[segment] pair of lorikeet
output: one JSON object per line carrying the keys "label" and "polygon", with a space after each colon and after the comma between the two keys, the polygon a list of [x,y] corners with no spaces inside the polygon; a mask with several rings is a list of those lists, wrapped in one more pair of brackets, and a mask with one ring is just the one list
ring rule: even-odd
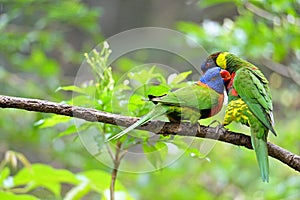
{"label": "pair of lorikeet", "polygon": [[251,131],[251,140],[253,148],[255,151],[262,179],[264,181],[268,182],[269,178],[269,168],[267,144],[267,137],[269,130],[276,136],[276,133],[273,127],[274,123],[272,111],[272,101],[267,80],[260,70],[252,64],[236,56],[227,52],[219,52],[210,55],[201,66],[201,69],[204,73],[200,80],[192,85],[170,92],[163,96],[157,97],[150,97],[150,100],[156,105],[151,111],[135,123],[121,132],[113,136],[109,140],[118,138],[139,126],[147,122],[160,116],[165,115],[173,122],[178,122],[181,120],[190,120],[191,123],[197,123],[198,120],[210,117],[218,113],[222,109],[224,98],[224,88],[228,96],[228,102],[223,125],[228,125],[234,120],[250,127]]}

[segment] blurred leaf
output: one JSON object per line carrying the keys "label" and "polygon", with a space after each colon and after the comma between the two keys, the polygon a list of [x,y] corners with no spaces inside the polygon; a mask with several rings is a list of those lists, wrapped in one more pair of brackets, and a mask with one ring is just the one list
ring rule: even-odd
{"label": "blurred leaf", "polygon": [[0,189],[0,199],[7,200],[37,200],[39,199],[31,195],[20,195],[14,194],[10,192],[1,191]]}
{"label": "blurred leaf", "polygon": [[49,59],[46,55],[41,49],[35,48],[34,48],[31,53],[31,56],[25,61],[22,63],[23,68],[29,71],[38,71],[40,75],[44,76],[48,76],[49,74],[53,75],[57,75],[58,71],[59,71],[58,64],[55,60]]}
{"label": "blurred leaf", "polygon": [[63,123],[70,122],[68,121],[72,120],[72,118],[67,116],[57,115],[53,115],[53,116],[48,118],[42,119],[37,122],[33,125],[38,126],[40,127],[38,128],[45,128],[52,127],[58,124]]}
{"label": "blurred leaf", "polygon": [[85,130],[93,126],[94,126],[94,124],[90,122],[84,122],[86,123],[82,123],[79,127],[75,125],[72,125],[68,127],[65,131],[59,133],[57,137],[61,137],[71,134],[76,133],[80,133],[80,132]]}
{"label": "blurred leaf", "polygon": [[165,159],[168,152],[168,148],[166,144],[162,142],[158,142],[154,145],[148,143],[144,143],[143,146],[143,150],[146,155],[147,158],[154,167],[158,169],[162,167],[163,162]]}
{"label": "blurred leaf", "polygon": [[66,194],[64,198],[64,200],[76,200],[80,199],[90,191],[91,187],[90,182],[85,176],[81,175],[76,175],[77,179],[81,181],[78,185],[74,187],[69,191]]}
{"label": "blurred leaf", "polygon": [[159,142],[159,141],[155,143],[155,147],[159,152],[160,156],[162,160],[162,162],[166,159],[168,152],[168,147],[166,143],[162,142]]}
{"label": "blurred leaf", "polygon": [[137,72],[130,72],[129,71],[128,76],[131,80],[135,80],[137,81],[141,84],[146,84],[150,83],[150,81],[155,79],[159,81],[161,83],[166,83],[166,81],[162,74],[155,72],[155,66],[154,66],[149,69],[151,70],[141,70]]}
{"label": "blurred leaf", "polygon": [[134,94],[130,96],[128,108],[130,109],[128,110],[134,110],[140,108],[145,104],[145,101],[142,99],[143,97],[139,95],[135,94]]}
{"label": "blurred leaf", "polygon": [[183,72],[179,74],[176,76],[175,77],[170,83],[171,84],[177,84],[181,82],[187,78],[192,72],[193,71],[186,71],[188,72]]}
{"label": "blurred leaf", "polygon": [[189,141],[185,141],[185,138],[181,137],[176,137],[172,140],[168,140],[167,142],[168,142],[175,145],[180,149],[184,150],[186,155],[194,157],[203,158],[206,156],[202,154],[200,150],[200,146],[199,148],[194,148],[196,147],[191,146],[191,142],[188,140]]}
{"label": "blurred leaf", "polygon": [[179,21],[181,22],[177,22],[176,26],[178,30],[179,30],[185,33],[190,37],[198,41],[200,41],[204,40],[207,36],[205,32],[200,25],[193,22],[189,22]]}
{"label": "blurred leaf", "polygon": [[69,171],[62,169],[55,169],[47,165],[39,164],[33,164],[32,166],[31,164],[31,169],[25,168],[24,168],[20,171],[18,173],[14,178],[14,182],[15,186],[30,185],[30,189],[33,189],[37,187],[44,187],[48,189],[52,192],[57,196],[60,196],[61,186],[62,183],[77,184],[79,183],[74,174],[73,174]]}
{"label": "blurred leaf", "polygon": [[[111,180],[111,174],[108,173],[103,171],[97,170],[91,170],[89,171],[85,171],[78,174],[86,177],[89,179],[91,186],[91,187],[93,190],[98,192],[101,193],[105,190],[109,188]],[[116,191],[124,191],[125,189],[123,185],[117,180],[116,183],[115,187]]]}
{"label": "blurred leaf", "polygon": [[4,186],[3,181],[8,178],[9,174],[10,176],[10,171],[8,167],[4,167],[6,168],[0,170],[0,186],[3,187]]}
{"label": "blurred leaf", "polygon": [[77,133],[78,130],[77,129],[76,125],[73,125],[69,126],[65,131],[58,133],[60,134],[56,137],[62,137],[70,134]]}
{"label": "blurred leaf", "polygon": [[85,93],[84,89],[81,88],[74,85],[69,85],[71,86],[62,86],[57,88],[56,91],[56,92],[62,90],[67,91],[71,91],[83,94],[85,94]]}
{"label": "blurred leaf", "polygon": [[203,1],[199,1],[199,6],[203,8],[209,7],[212,6],[219,4],[233,2],[233,3],[238,1],[234,0],[201,0]]}
{"label": "blurred leaf", "polygon": [[165,94],[171,90],[170,86],[166,84],[161,84],[159,85],[149,86],[147,93],[149,95],[157,96],[161,96]]}

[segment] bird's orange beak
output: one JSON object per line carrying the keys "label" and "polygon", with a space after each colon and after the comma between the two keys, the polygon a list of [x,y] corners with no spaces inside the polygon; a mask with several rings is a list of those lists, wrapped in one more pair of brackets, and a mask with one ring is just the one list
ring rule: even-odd
{"label": "bird's orange beak", "polygon": [[223,68],[220,72],[220,74],[222,78],[225,82],[229,81],[231,78],[231,77],[230,73],[226,70],[223,70]]}

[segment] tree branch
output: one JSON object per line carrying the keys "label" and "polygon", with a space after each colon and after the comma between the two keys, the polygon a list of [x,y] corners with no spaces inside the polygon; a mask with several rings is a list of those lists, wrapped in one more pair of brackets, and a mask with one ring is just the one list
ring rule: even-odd
{"label": "tree branch", "polygon": [[292,69],[292,67],[283,65],[284,64],[277,63],[269,59],[265,58],[261,59],[261,61],[264,65],[265,66],[275,72],[281,75],[291,79],[298,85],[300,86],[299,73]]}
{"label": "tree branch", "polygon": [[[38,112],[51,113],[84,119],[84,120],[94,122],[101,122],[116,125],[127,127],[136,122],[138,118],[124,116],[100,111],[93,109],[67,105],[65,104],[51,102],[43,100],[4,96],[0,95],[0,108],[14,108]],[[177,123],[168,123],[160,121],[151,121],[140,127],[137,129],[147,130],[161,134],[166,134],[197,137],[207,138],[221,141],[239,146],[243,146],[249,149],[252,149],[251,141],[250,137],[241,133],[232,132],[225,129],[216,130],[216,128],[203,126],[199,129],[197,125],[193,125],[187,122]],[[300,156],[294,154],[272,143],[268,142],[268,151],[270,156],[278,160],[299,172],[300,172]]]}

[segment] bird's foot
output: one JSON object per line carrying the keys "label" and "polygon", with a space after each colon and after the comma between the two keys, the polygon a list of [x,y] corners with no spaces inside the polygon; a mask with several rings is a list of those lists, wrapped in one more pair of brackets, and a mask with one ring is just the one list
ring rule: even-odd
{"label": "bird's foot", "polygon": [[200,133],[201,131],[201,127],[200,120],[198,120],[197,127],[197,132]]}
{"label": "bird's foot", "polygon": [[224,128],[225,124],[220,122],[217,120],[213,120],[208,126],[208,127],[212,127],[210,126],[216,123],[219,124],[214,128],[216,129],[215,132],[217,135],[221,129],[222,133],[225,128],[225,126]]}
{"label": "bird's foot", "polygon": [[224,124],[220,124],[215,127],[216,131],[214,132],[219,133],[219,130],[221,130],[223,134],[223,130],[226,128],[224,128]]}

